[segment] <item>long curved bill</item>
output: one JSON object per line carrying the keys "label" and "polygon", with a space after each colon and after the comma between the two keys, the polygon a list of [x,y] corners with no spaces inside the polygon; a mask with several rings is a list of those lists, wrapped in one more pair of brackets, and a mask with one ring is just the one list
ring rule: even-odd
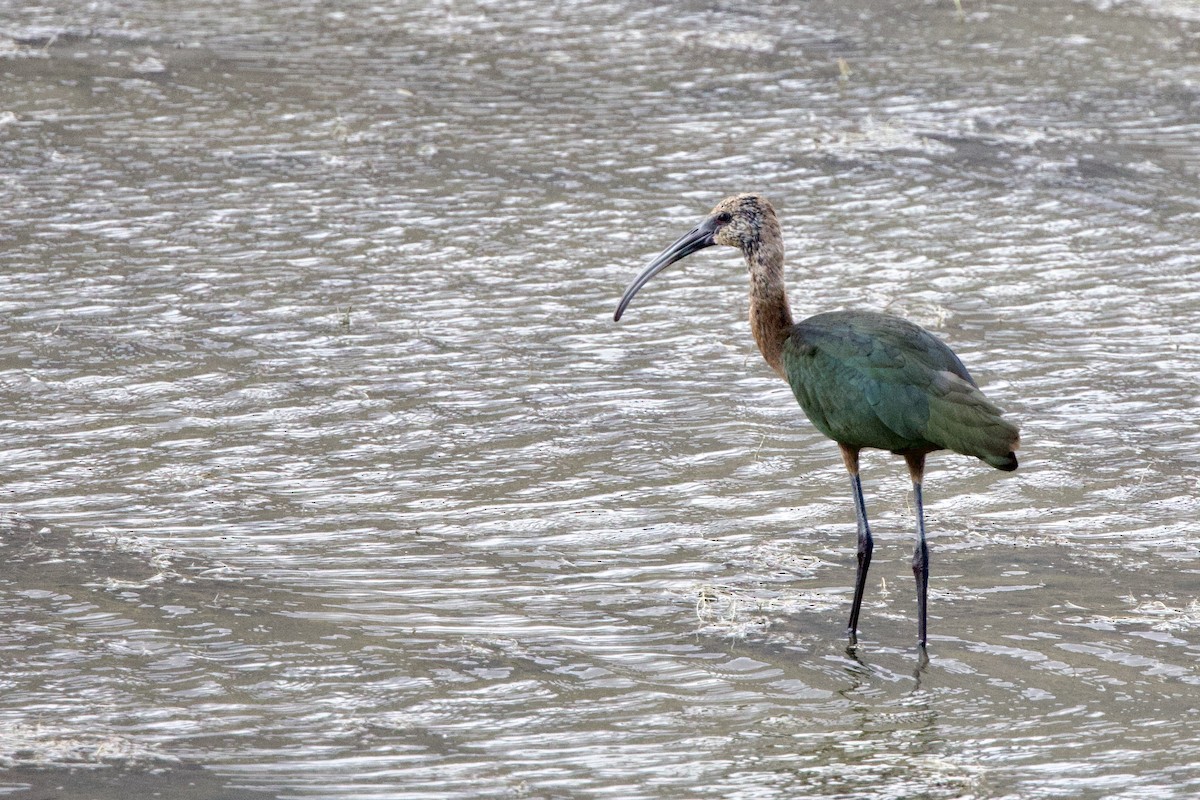
{"label": "long curved bill", "polygon": [[631,282],[621,299],[614,315],[614,321],[619,321],[624,312],[638,291],[656,275],[674,263],[697,251],[716,244],[714,237],[717,226],[713,219],[708,218],[680,238],[661,253]]}

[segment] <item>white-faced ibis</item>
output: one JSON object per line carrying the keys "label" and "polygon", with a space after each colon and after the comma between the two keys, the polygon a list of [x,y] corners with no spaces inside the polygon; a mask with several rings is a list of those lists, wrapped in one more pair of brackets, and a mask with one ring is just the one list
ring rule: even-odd
{"label": "white-faced ibis", "polygon": [[767,364],[789,384],[806,415],[820,432],[837,442],[851,479],[858,528],[857,571],[848,631],[852,646],[856,641],[861,604],[873,548],[859,473],[859,452],[864,448],[878,448],[904,456],[912,480],[917,521],[917,543],[912,562],[917,587],[919,644],[923,654],[927,637],[927,596],[929,558],[924,525],[921,487],[926,454],[944,449],[979,458],[1002,471],[1016,470],[1019,432],[982,393],[963,364],[946,344],[919,326],[897,317],[866,311],[824,312],[794,324],[783,281],[784,248],[776,215],[769,201],[757,194],[740,194],[721,201],[702,222],[657,256],[627,288],[613,317],[618,321],[636,293],[657,273],[696,251],[717,244],[739,248],[747,261],[751,286],[749,318],[753,336]]}

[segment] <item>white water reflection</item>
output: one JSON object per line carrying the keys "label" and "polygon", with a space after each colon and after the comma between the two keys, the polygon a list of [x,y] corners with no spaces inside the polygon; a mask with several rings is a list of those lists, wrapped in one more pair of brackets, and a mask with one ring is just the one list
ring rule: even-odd
{"label": "white water reflection", "polygon": [[[735,8],[604,5],[255,5],[221,13],[182,4],[96,4],[83,16],[37,4],[11,11],[0,48],[5,266],[0,277],[0,468],[3,478],[1,763],[16,797],[61,785],[87,796],[245,792],[304,797],[489,796],[1190,797],[1200,788],[1194,719],[1196,515],[1197,229],[1194,25],[1168,5],[975,7],[824,5]],[[914,678],[911,521],[905,472],[890,456],[869,456],[863,470],[878,543],[857,662],[845,654],[843,633],[853,573],[853,509],[836,449],[814,431],[754,351],[745,322],[745,269],[733,254],[704,253],[659,279],[618,326],[610,316],[625,281],[719,196],[763,188],[781,208],[798,313],[855,305],[900,313],[940,333],[1023,428],[1022,470],[1005,477],[949,455],[931,458],[926,498],[933,553],[930,666]]]}

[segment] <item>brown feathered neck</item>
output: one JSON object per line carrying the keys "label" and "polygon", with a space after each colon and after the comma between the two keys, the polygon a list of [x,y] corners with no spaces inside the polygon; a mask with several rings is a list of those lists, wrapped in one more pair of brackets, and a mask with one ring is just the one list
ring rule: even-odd
{"label": "brown feathered neck", "polygon": [[767,205],[760,217],[758,235],[741,248],[746,260],[750,276],[750,302],[749,319],[754,338],[765,360],[774,371],[786,380],[782,359],[783,345],[794,324],[784,285],[784,247],[777,219],[771,206]]}

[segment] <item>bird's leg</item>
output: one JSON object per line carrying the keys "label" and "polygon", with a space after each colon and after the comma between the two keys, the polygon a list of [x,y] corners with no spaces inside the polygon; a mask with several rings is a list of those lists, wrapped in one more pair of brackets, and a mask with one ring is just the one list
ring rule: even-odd
{"label": "bird's leg", "polygon": [[923,516],[922,482],[925,458],[925,453],[906,453],[905,458],[912,478],[917,521],[917,541],[912,562],[912,568],[916,583],[918,612],[918,641],[922,654],[925,650],[927,637],[927,599],[929,568],[929,556]]}
{"label": "bird's leg", "polygon": [[851,478],[857,522],[857,569],[851,613],[848,625],[848,635],[851,646],[857,644],[857,628],[866,581],[873,550],[873,540],[869,529],[859,473],[859,449],[840,445],[844,462]]}

